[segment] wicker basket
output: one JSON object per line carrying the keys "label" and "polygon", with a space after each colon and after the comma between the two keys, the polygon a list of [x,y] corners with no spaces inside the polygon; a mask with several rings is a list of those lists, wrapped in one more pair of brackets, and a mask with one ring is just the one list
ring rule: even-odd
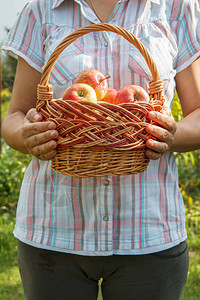
{"label": "wicker basket", "polygon": [[[164,102],[163,91],[163,86],[156,65],[147,50],[134,35],[123,28],[105,23],[99,23],[86,26],[75,31],[66,37],[57,47],[51,55],[47,63],[41,76],[41,80],[37,92],[37,103],[36,108],[43,116],[45,120],[51,120],[56,123],[59,134],[57,150],[57,154],[52,160],[52,169],[62,174],[79,177],[83,177],[113,175],[123,175],[139,173],[145,171],[150,160],[145,156],[146,141],[149,137],[144,128],[151,122],[148,118],[148,112],[152,110],[159,111],[162,107]],[[86,34],[95,31],[110,31],[119,34],[135,46],[143,56],[152,74],[152,80],[149,84],[149,90],[150,102],[126,103],[118,105],[108,103],[100,101],[97,104],[86,101],[77,101],[57,99],[53,99],[53,94],[52,87],[48,82],[51,71],[57,59],[63,50],[78,38]]]}

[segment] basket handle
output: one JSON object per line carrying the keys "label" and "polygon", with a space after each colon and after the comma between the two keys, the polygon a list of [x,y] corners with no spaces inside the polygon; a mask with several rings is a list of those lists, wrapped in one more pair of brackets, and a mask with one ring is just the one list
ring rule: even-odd
{"label": "basket handle", "polygon": [[56,61],[59,56],[64,50],[67,47],[77,39],[82,36],[86,34],[91,32],[102,31],[108,31],[116,33],[124,37],[128,41],[134,45],[140,52],[144,58],[148,66],[152,76],[152,80],[149,84],[150,95],[154,95],[154,99],[159,99],[163,98],[162,94],[163,90],[163,86],[158,71],[157,67],[151,56],[148,51],[142,43],[130,32],[123,28],[119,26],[113,25],[106,23],[100,23],[96,24],[91,24],[76,30],[63,39],[63,40],[54,50],[50,56],[44,69],[42,73],[40,82],[40,86],[48,86],[48,82],[51,71]]}

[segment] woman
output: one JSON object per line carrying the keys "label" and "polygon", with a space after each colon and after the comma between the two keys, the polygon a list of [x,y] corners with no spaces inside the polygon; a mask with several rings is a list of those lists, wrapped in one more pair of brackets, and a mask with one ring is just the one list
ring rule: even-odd
{"label": "woman", "polygon": [[[18,240],[19,265],[25,295],[25,299],[96,299],[98,291],[98,280],[103,277],[102,290],[104,300],[120,299],[149,299],[176,300],[180,298],[187,277],[188,263],[187,236],[185,226],[184,206],[178,186],[178,174],[173,152],[191,151],[200,148],[200,89],[199,85],[200,65],[199,55],[200,49],[198,25],[200,18],[200,1],[196,0],[146,0],[113,1],[97,0],[76,0],[72,1],[34,0],[27,4],[13,27],[3,48],[19,59],[10,106],[2,127],[3,136],[8,145],[24,153],[31,153],[34,157],[27,170],[22,185],[17,211],[17,218],[14,234]],[[148,115],[161,126],[148,126],[146,130],[158,139],[146,141],[146,154],[151,160],[146,172],[136,175],[77,178],[57,174],[51,170],[50,159],[56,155],[56,139],[59,135],[53,122],[42,122],[42,116],[36,112],[36,90],[42,70],[49,56],[63,38],[79,27],[98,22],[106,22],[123,27],[132,32],[147,48],[155,61],[164,86],[164,93],[166,106],[161,113]],[[110,32],[98,32],[85,35],[68,47],[58,59],[49,80],[53,86],[54,98],[62,97],[64,91],[82,70],[92,67],[110,75],[109,86],[118,89],[129,84],[137,84],[148,90],[148,84],[151,79],[151,74],[140,54],[135,48],[122,38]],[[176,124],[170,112],[175,86],[181,102],[184,118]]]}

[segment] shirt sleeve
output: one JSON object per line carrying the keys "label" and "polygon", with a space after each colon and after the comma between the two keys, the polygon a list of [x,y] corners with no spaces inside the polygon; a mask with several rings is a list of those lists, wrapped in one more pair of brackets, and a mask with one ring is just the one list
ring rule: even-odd
{"label": "shirt sleeve", "polygon": [[25,61],[35,69],[40,72],[42,72],[42,68],[44,64],[43,44],[42,29],[41,21],[36,19],[34,14],[30,3],[27,3],[21,12],[15,23],[11,29],[1,49],[8,51],[10,55],[11,55],[17,58],[18,56],[22,57]]}
{"label": "shirt sleeve", "polygon": [[186,0],[187,4],[183,10],[181,18],[177,24],[175,29],[177,37],[178,51],[178,55],[175,64],[175,68],[177,73],[181,71],[187,67],[195,60],[200,56],[200,0],[191,0],[187,2]]}

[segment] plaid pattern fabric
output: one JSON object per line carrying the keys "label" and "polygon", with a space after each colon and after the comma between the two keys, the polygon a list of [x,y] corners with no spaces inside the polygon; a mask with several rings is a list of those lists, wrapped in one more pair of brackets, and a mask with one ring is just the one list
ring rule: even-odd
{"label": "plaid pattern fabric", "polygon": [[[40,161],[34,158],[28,167],[22,184],[17,211],[17,218],[14,233],[17,238],[26,243],[42,248],[85,255],[138,254],[150,253],[166,249],[186,239],[184,204],[179,190],[177,168],[173,154],[169,152],[156,161],[151,161],[146,171],[142,174],[123,176],[88,178],[83,179],[60,175],[52,171],[49,162]],[[172,0],[132,1],[119,1],[108,22],[124,27],[136,35],[147,48],[156,62],[164,87],[166,105],[171,106],[173,98],[175,85],[174,76],[189,65],[199,56],[200,46],[200,33],[199,29],[200,15],[200,1],[194,0]],[[111,76],[108,82],[109,86],[118,89],[129,84],[138,84],[147,90],[151,75],[149,70],[143,58],[137,50],[125,40],[114,33],[106,32],[98,32],[85,35],[64,50],[56,62],[55,66],[51,73],[50,82],[53,86],[54,98],[61,97],[65,89],[72,83],[79,72],[87,68],[95,68]],[[62,39],[77,28],[93,23],[99,22],[93,11],[83,0],[71,1],[36,0],[28,3],[24,8],[10,32],[3,48],[15,56],[22,56],[32,67],[41,72],[49,56]]]}

